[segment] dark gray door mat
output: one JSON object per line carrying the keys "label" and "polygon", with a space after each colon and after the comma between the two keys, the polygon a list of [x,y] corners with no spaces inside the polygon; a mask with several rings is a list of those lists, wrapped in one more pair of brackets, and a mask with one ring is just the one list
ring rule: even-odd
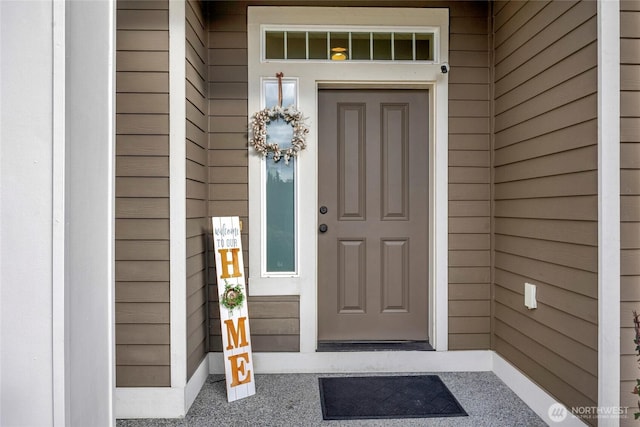
{"label": "dark gray door mat", "polygon": [[319,378],[320,395],[323,415],[324,420],[372,419],[450,417],[468,415],[440,378],[436,375],[420,375],[418,376],[379,376],[357,377],[329,377]]}

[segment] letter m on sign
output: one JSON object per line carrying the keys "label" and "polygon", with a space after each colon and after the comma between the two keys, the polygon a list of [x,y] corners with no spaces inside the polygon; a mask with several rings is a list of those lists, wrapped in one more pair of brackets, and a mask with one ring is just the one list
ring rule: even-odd
{"label": "letter m on sign", "polygon": [[219,304],[225,369],[228,401],[231,402],[255,394],[255,382],[254,382],[247,303],[241,242],[239,217],[213,217],[212,219],[218,293],[219,301],[230,301],[224,299],[227,291],[237,293],[238,287],[245,297],[242,303],[232,308],[227,305]]}

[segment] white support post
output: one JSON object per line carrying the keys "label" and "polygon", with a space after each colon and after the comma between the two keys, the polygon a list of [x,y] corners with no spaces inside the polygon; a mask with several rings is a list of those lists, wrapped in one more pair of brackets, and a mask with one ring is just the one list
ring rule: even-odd
{"label": "white support post", "polygon": [[[598,30],[598,225],[598,406],[602,408],[620,407],[620,142],[620,9],[618,0],[598,1],[597,19]],[[599,420],[599,426],[619,426],[619,418],[604,418]]]}

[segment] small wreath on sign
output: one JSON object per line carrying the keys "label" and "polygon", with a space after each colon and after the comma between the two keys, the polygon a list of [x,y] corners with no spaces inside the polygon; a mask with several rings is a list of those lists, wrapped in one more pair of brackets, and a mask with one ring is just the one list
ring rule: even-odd
{"label": "small wreath on sign", "polygon": [[[249,141],[254,148],[262,157],[268,157],[271,152],[274,162],[278,162],[283,157],[287,165],[290,159],[297,156],[300,151],[306,148],[306,137],[309,131],[304,121],[303,114],[292,105],[284,109],[278,105],[273,107],[264,109],[256,113],[252,117],[251,127],[252,135]],[[277,119],[282,119],[287,123],[293,127],[293,135],[291,141],[291,146],[285,149],[281,149],[278,143],[268,143],[267,124]]]}
{"label": "small wreath on sign", "polygon": [[222,295],[220,303],[222,305],[226,308],[230,310],[241,307],[244,301],[245,297],[241,286],[239,285],[234,286],[230,285],[225,281],[225,289]]}

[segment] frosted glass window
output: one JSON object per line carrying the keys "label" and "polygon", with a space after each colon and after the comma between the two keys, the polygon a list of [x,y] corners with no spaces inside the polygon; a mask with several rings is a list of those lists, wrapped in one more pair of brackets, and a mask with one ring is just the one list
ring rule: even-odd
{"label": "frosted glass window", "polygon": [[[266,204],[266,267],[267,273],[283,273],[296,271],[295,184],[296,176],[296,164],[295,159],[291,159],[288,165],[282,160],[276,163],[270,158],[265,160]],[[294,129],[282,119],[267,124],[267,142],[278,142],[281,148],[289,146]],[[278,85],[277,80],[264,81],[265,107],[271,107],[278,104]],[[283,80],[282,85],[283,107],[296,104],[296,82]]]}

